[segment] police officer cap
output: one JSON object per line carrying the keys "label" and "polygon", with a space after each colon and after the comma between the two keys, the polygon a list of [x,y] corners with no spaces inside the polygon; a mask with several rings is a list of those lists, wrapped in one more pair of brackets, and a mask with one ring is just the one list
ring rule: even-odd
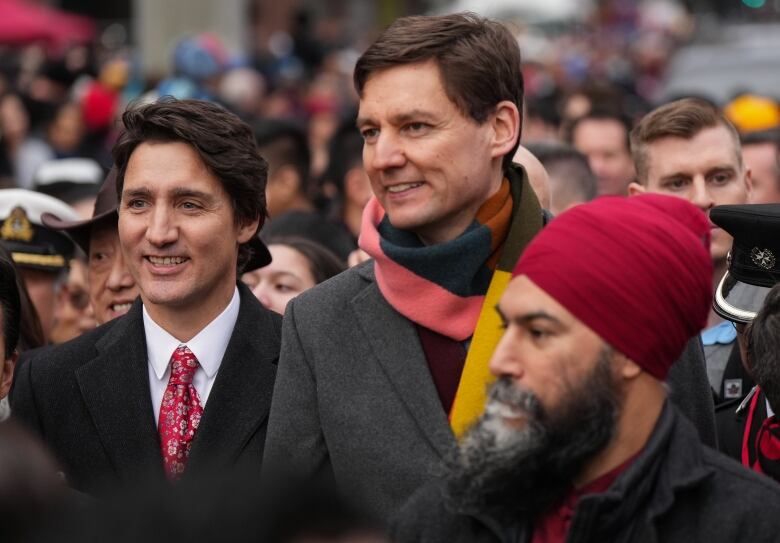
{"label": "police officer cap", "polygon": [[43,226],[40,215],[47,212],[67,220],[74,220],[79,218],[73,208],[53,197],[24,189],[1,189],[0,194],[0,242],[11,254],[14,261],[18,266],[48,271],[57,271],[67,266],[75,247],[71,240],[62,234]]}
{"label": "police officer cap", "polygon": [[733,243],[728,259],[729,263],[728,270],[721,280],[715,292],[713,307],[719,315],[734,322],[747,323],[753,320],[760,309],[769,290],[780,281],[780,204],[747,204],[745,205],[726,205],[714,207],[710,212],[710,220],[733,236]]}

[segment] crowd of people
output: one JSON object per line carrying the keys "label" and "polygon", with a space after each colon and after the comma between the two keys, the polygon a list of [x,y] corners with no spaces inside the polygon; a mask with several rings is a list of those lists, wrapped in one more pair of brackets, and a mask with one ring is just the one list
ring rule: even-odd
{"label": "crowd of people", "polygon": [[[344,74],[321,59],[302,98],[276,69],[226,68],[220,43],[207,35],[180,42],[175,74],[127,105],[121,95],[129,80],[128,66],[115,58],[95,70],[70,58],[26,65],[0,87],[0,258],[0,532],[7,541],[92,540],[348,541],[352,542],[775,541],[780,528],[780,421],[780,365],[777,361],[780,305],[780,108],[771,98],[743,94],[728,105],[688,96],[652,107],[643,95],[651,81],[628,92],[614,83],[584,83],[542,101],[538,66],[523,65],[518,39],[505,25],[470,13],[400,17],[361,52],[350,75],[355,93],[343,92]],[[591,59],[593,72],[618,61],[613,54]]]}

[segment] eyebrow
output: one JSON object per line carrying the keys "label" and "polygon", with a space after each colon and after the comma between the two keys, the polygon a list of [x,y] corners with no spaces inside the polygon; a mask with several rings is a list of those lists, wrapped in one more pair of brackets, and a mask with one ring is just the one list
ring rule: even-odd
{"label": "eyebrow", "polygon": [[[435,116],[431,113],[420,109],[412,109],[412,110],[390,116],[390,122],[393,124],[398,125],[413,121],[426,120],[430,121],[435,120]],[[358,117],[355,125],[359,128],[367,124],[372,124],[373,120],[367,117]]]}
{"label": "eyebrow", "polygon": [[495,307],[503,322],[512,322],[519,325],[523,325],[534,320],[541,319],[549,321],[557,325],[561,326],[564,324],[557,318],[544,311],[538,311],[516,316],[510,319],[508,319],[497,304]]}
{"label": "eyebrow", "polygon": [[139,197],[148,197],[151,195],[151,191],[145,187],[134,189],[129,189],[123,190],[122,195],[122,200]]}
{"label": "eyebrow", "polygon": [[175,198],[194,198],[202,200],[210,203],[214,201],[214,197],[212,194],[192,189],[182,188],[176,188],[170,194]]}
{"label": "eyebrow", "polygon": [[[712,175],[713,173],[724,172],[737,173],[737,169],[730,165],[719,165],[708,169],[705,173],[705,177]],[[680,178],[690,179],[692,177],[689,173],[681,172],[675,172],[661,177],[661,181],[671,180],[675,179]]]}
{"label": "eyebrow", "polygon": [[[172,198],[193,198],[200,199],[208,203],[212,203],[215,199],[213,195],[205,192],[186,188],[176,188],[171,193]],[[152,194],[150,190],[146,187],[141,187],[134,189],[128,189],[123,191],[122,195],[122,199],[139,198],[149,198]]]}

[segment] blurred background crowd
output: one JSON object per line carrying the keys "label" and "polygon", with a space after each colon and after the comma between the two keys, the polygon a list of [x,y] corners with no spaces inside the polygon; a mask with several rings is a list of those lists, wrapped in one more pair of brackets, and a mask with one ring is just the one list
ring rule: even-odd
{"label": "blurred background crowd", "polygon": [[[363,209],[372,194],[362,163],[362,139],[355,126],[357,100],[351,77],[357,58],[385,26],[402,15],[472,11],[505,22],[516,36],[524,58],[525,104],[521,142],[546,168],[550,193],[539,198],[554,215],[601,194],[624,193],[635,173],[629,146],[629,130],[653,107],[688,95],[703,98],[721,109],[741,133],[744,160],[752,171],[751,203],[780,203],[780,55],[780,0],[219,0],[0,0],[0,189],[20,188],[52,196],[73,207],[60,218],[73,221],[97,216],[100,188],[112,165],[111,151],[127,104],[152,101],[164,95],[217,101],[248,122],[270,167],[267,188],[269,218],[261,233],[274,259],[270,265],[244,274],[243,279],[265,306],[281,314],[290,298],[338,273],[361,258],[356,249]],[[35,309],[41,324],[23,322],[21,350],[68,340],[127,310],[136,293],[134,282],[107,288],[133,293],[128,300],[113,303],[109,318],[91,304],[86,254],[77,250],[71,262],[53,273],[19,267],[31,298],[22,304]],[[0,225],[14,219],[5,213],[0,191]],[[532,172],[534,164],[519,154],[517,158]]]}

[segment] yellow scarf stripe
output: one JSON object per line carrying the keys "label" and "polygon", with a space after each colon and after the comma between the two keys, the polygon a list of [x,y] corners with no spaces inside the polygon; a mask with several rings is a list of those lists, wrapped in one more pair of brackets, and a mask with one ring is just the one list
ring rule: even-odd
{"label": "yellow scarf stripe", "polygon": [[485,403],[487,387],[494,379],[489,370],[488,363],[502,335],[501,320],[495,308],[507,286],[511,278],[511,272],[497,269],[494,273],[487,292],[467,356],[450,415],[450,425],[457,439],[482,415]]}

